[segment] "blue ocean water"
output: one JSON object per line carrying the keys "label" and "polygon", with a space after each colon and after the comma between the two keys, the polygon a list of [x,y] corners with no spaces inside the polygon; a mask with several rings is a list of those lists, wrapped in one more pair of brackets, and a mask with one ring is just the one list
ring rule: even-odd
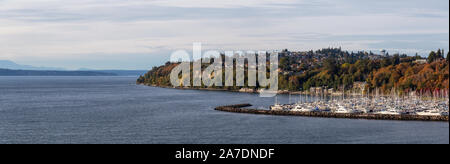
{"label": "blue ocean water", "polygon": [[[198,143],[213,144],[270,144],[335,143],[339,144],[350,143],[449,143],[449,122],[426,122],[363,120],[257,115],[229,113],[212,110],[217,106],[244,103],[251,103],[257,107],[266,108],[274,102],[274,98],[261,98],[256,94],[249,94],[225,92],[166,89],[135,85],[135,77],[0,77],[0,143],[143,143],[167,143],[194,144]],[[289,96],[280,96],[278,100],[286,104]]]}

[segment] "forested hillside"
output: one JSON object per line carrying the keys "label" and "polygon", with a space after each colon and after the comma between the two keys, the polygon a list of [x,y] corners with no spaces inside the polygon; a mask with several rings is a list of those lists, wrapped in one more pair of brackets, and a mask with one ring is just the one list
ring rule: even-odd
{"label": "forested hillside", "polygon": [[[279,54],[279,90],[302,91],[308,90],[312,87],[334,88],[335,90],[350,89],[355,82],[366,82],[366,88],[370,91],[378,89],[384,93],[389,93],[393,88],[399,92],[428,89],[449,89],[449,54],[444,58],[444,52],[441,50],[431,52],[428,58],[423,58],[417,55],[411,56],[396,54],[391,55],[387,54],[383,55],[378,55],[371,52],[351,52],[343,51],[339,48],[328,48],[322,50],[302,52],[290,52],[286,49]],[[180,63],[168,63],[159,67],[155,67],[146,74],[137,80],[138,84],[170,87],[170,71]],[[237,86],[224,88],[231,90],[237,90],[244,87],[238,87]],[[257,86],[252,88],[258,89]]]}

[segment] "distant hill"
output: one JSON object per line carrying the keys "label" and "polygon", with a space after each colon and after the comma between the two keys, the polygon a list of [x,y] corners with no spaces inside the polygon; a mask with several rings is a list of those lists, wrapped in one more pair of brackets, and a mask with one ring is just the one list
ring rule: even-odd
{"label": "distant hill", "polygon": [[56,70],[60,71],[65,70],[61,68],[43,67],[38,67],[26,65],[21,65],[11,61],[7,60],[0,60],[0,69],[4,69],[19,70]]}
{"label": "distant hill", "polygon": [[117,74],[111,73],[102,72],[88,71],[51,71],[31,70],[20,70],[2,69],[0,67],[0,76],[117,76]]}
{"label": "distant hill", "polygon": [[21,75],[38,76],[67,76],[65,75],[72,76],[78,75],[99,76],[108,76],[112,75],[117,76],[137,76],[144,75],[148,70],[102,70],[86,69],[86,68],[74,71],[68,71],[62,68],[42,67],[38,67],[26,65],[21,65],[9,60],[0,60],[0,69],[3,69],[1,76],[17,74]]}
{"label": "distant hill", "polygon": [[84,69],[81,71],[92,71],[96,72],[109,73],[116,74],[118,76],[139,76],[143,75],[149,71],[145,70],[94,70]]}

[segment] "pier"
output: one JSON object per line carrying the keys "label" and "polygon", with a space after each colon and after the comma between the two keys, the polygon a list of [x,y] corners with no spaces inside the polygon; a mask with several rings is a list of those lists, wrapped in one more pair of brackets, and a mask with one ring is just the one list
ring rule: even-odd
{"label": "pier", "polygon": [[334,118],[357,119],[380,120],[392,120],[415,121],[438,121],[447,122],[449,121],[448,116],[434,116],[412,115],[396,115],[374,114],[364,114],[344,113],[322,112],[308,112],[290,111],[282,110],[278,111],[274,110],[250,109],[246,108],[253,106],[250,104],[236,104],[238,105],[220,106],[215,108],[215,110],[219,111],[237,113],[257,114],[264,115],[269,115],[292,116],[315,117],[330,118]]}

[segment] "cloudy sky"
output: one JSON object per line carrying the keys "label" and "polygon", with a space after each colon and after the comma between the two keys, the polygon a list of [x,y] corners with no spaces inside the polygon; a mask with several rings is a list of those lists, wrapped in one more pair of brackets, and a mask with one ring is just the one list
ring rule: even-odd
{"label": "cloudy sky", "polygon": [[417,52],[421,54],[440,48],[449,49],[449,0],[443,0],[273,0],[106,0],[0,0],[0,60],[11,60],[21,64],[52,67],[61,67],[71,69],[85,68],[102,69],[147,69],[163,63],[169,58],[171,52],[180,49],[192,49],[192,42],[203,42],[203,49],[232,50],[277,50],[287,48],[291,50],[306,50],[330,47],[341,47],[349,51],[386,49],[393,53],[397,52],[413,54]]}

